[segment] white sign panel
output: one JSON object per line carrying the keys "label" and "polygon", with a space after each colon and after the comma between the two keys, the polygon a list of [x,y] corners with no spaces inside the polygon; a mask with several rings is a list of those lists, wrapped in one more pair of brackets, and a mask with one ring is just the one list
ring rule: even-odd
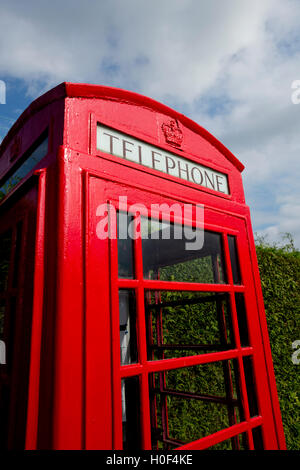
{"label": "white sign panel", "polygon": [[203,166],[151,145],[115,130],[99,124],[97,126],[97,149],[101,151],[144,166],[160,171],[164,173],[196,184],[213,190],[220,193],[229,194],[227,175],[207,167]]}

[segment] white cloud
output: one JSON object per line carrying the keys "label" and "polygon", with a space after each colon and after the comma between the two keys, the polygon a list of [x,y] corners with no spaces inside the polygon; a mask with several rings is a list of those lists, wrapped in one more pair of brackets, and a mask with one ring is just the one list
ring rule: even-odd
{"label": "white cloud", "polygon": [[270,0],[252,0],[250,12],[246,3],[239,0],[218,1],[172,0],[154,0],[150,2],[137,0],[89,1],[42,2],[34,0],[27,2],[3,0],[0,21],[0,54],[2,71],[20,78],[24,78],[29,82],[40,79],[55,83],[64,80],[102,81],[108,78],[137,87],[145,93],[160,99],[167,95],[173,95],[191,102],[215,81],[226,60],[243,48],[257,41],[262,32],[264,15],[270,6]]}
{"label": "white cloud", "polygon": [[32,97],[62,81],[77,81],[108,84],[134,90],[162,101],[182,111],[218,137],[246,166],[244,177],[247,200],[251,207],[255,229],[270,232],[274,238],[289,227],[300,247],[300,227],[295,221],[299,215],[300,106],[291,103],[291,83],[300,77],[300,5],[298,0],[253,0],[249,2],[238,0],[124,0],[95,1],[72,0],[45,2],[35,0],[17,1],[2,0],[0,22],[0,75],[24,80]]}
{"label": "white cloud", "polygon": [[278,243],[279,240],[283,240],[283,235],[287,233],[294,234],[294,240],[295,246],[300,247],[300,220],[299,216],[300,212],[300,199],[295,199],[294,195],[285,195],[287,196],[277,198],[277,202],[279,209],[278,213],[272,216],[268,222],[269,222],[266,228],[259,230],[258,234],[266,236],[268,241]]}

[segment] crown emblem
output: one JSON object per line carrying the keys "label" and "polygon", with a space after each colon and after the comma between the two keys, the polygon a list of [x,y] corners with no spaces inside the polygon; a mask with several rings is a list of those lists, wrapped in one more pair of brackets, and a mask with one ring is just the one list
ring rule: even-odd
{"label": "crown emblem", "polygon": [[170,120],[168,124],[166,123],[162,124],[162,129],[165,136],[166,142],[172,145],[177,147],[181,146],[183,139],[183,134],[176,121],[174,120]]}

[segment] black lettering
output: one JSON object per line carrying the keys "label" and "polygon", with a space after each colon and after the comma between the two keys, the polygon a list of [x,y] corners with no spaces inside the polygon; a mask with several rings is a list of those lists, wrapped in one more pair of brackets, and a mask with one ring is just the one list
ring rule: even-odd
{"label": "black lettering", "polygon": [[123,156],[126,160],[127,157],[126,152],[128,152],[132,153],[132,150],[128,148],[127,148],[126,144],[129,144],[134,146],[134,144],[133,143],[126,140],[123,140]]}
{"label": "black lettering", "polygon": [[[169,175],[169,169],[174,169],[175,167],[175,163],[174,159],[168,156],[164,157],[166,158],[166,171]],[[169,161],[169,159],[172,163],[172,166],[170,166]]]}
{"label": "black lettering", "polygon": [[102,134],[109,136],[110,138],[110,154],[113,155],[114,155],[113,150],[113,139],[115,139],[119,140],[119,138],[115,136],[105,132]]}
{"label": "black lettering", "polygon": [[181,168],[179,159],[178,161],[178,165],[179,177],[183,179],[185,178],[183,178],[181,173],[184,172],[186,173],[186,178],[189,182],[188,164],[186,162],[185,164],[186,168]]}
{"label": "black lettering", "polygon": [[219,182],[219,179],[222,179],[223,177],[224,176],[216,175],[217,189],[219,192],[225,193],[225,190],[224,192],[221,188],[220,190],[220,185],[221,185],[223,184]]}
{"label": "black lettering", "polygon": [[142,148],[139,144],[138,146],[138,149],[139,163],[142,164]]}
{"label": "black lettering", "polygon": [[204,171],[205,177],[205,184],[207,188],[208,186],[207,182],[209,181],[210,184],[213,189],[215,190],[214,176],[212,173],[212,181],[206,171]]}
{"label": "black lettering", "polygon": [[[197,184],[202,185],[203,181],[203,175],[200,169],[196,167],[192,167],[191,174],[193,182]],[[201,181],[196,181],[195,174],[196,170],[197,171],[199,172],[200,180]]]}
{"label": "black lettering", "polygon": [[152,157],[152,165],[153,169],[157,169],[155,167],[155,162],[160,162],[160,160],[155,158],[154,154],[155,155],[156,154],[161,156],[161,154],[159,152],[151,151]]}

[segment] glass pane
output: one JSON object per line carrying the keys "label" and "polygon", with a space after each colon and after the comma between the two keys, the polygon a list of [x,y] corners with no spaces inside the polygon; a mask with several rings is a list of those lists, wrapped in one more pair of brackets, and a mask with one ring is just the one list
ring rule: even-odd
{"label": "glass pane", "polygon": [[230,360],[213,363],[150,374],[149,379],[151,406],[152,432],[153,448],[162,448],[167,449],[177,447],[185,443],[193,441],[235,424],[242,418],[239,412],[241,405],[239,395],[235,385],[236,381],[231,379],[231,374],[234,368]]}
{"label": "glass pane", "polygon": [[136,450],[141,448],[140,440],[140,405],[139,382],[138,377],[132,377],[121,380],[122,394],[122,417],[123,439],[123,450]]}
{"label": "glass pane", "polygon": [[9,310],[7,314],[8,316],[8,333],[6,339],[6,363],[8,367],[9,370],[11,370],[13,364],[13,360],[15,344],[15,328],[16,318],[17,302],[17,298],[15,297],[11,297],[10,299],[9,306]]}
{"label": "glass pane", "polygon": [[0,188],[0,200],[12,190],[14,186],[16,186],[39,162],[47,155],[48,151],[48,135],[43,138],[42,142],[35,146],[27,153],[22,158],[22,163],[6,181]]}
{"label": "glass pane", "polygon": [[6,347],[4,335],[5,321],[5,302],[4,300],[0,300],[0,364],[5,366],[6,362]]}
{"label": "glass pane", "polygon": [[256,393],[255,380],[253,366],[252,358],[250,357],[244,357],[243,360],[244,369],[246,384],[248,398],[250,417],[256,416],[259,414],[257,398]]}
{"label": "glass pane", "polygon": [[18,283],[19,271],[20,258],[21,252],[22,232],[22,222],[17,223],[16,232],[16,241],[14,259],[13,279],[12,283],[13,287],[17,287]]}
{"label": "glass pane", "polygon": [[257,450],[264,450],[263,440],[261,427],[255,427],[257,428],[253,428],[252,432],[254,444],[254,449]]}
{"label": "glass pane", "polygon": [[16,297],[11,297],[7,303],[3,300],[0,301],[0,364],[6,364],[9,370],[11,369],[13,360],[14,346],[15,348],[14,334],[16,311]]}
{"label": "glass pane", "polygon": [[0,236],[0,292],[7,290],[7,284],[8,280],[9,268],[11,254],[12,236],[12,232],[8,231]]}
{"label": "glass pane", "polygon": [[5,302],[4,300],[0,300],[0,340],[2,340],[3,339],[4,331],[5,312]]}
{"label": "glass pane", "polygon": [[225,350],[234,348],[234,344],[228,295],[223,293],[208,293],[177,291],[146,291],[145,298],[145,309],[147,332],[148,360],[154,360],[188,356],[215,351]]}
{"label": "glass pane", "polygon": [[135,293],[133,290],[129,290],[121,289],[119,292],[119,307],[120,329],[120,349],[121,365],[136,363],[138,359],[137,347],[136,326],[136,306]]}
{"label": "glass pane", "polygon": [[10,401],[11,392],[10,394],[10,388],[8,384],[2,384],[1,387],[0,411],[0,450],[7,450],[8,446],[8,435],[9,421]]}
{"label": "glass pane", "polygon": [[[143,255],[144,277],[146,279],[169,281],[211,283],[226,283],[225,275],[221,234],[216,233],[202,230],[170,223],[154,221],[146,218],[141,218],[142,248]],[[190,249],[191,240],[202,239],[201,248],[197,249]]]}
{"label": "glass pane", "polygon": [[117,226],[118,248],[118,274],[119,278],[123,278],[134,279],[134,267],[133,228],[133,223],[134,217],[124,212],[117,212]]}
{"label": "glass pane", "polygon": [[246,310],[244,296],[242,293],[235,293],[235,298],[237,314],[239,329],[240,338],[241,344],[242,347],[249,346],[250,344],[249,339],[248,328]]}
{"label": "glass pane", "polygon": [[240,269],[237,250],[236,242],[236,238],[237,237],[228,235],[228,242],[230,255],[232,271],[233,280],[234,284],[241,284],[241,280]]}

